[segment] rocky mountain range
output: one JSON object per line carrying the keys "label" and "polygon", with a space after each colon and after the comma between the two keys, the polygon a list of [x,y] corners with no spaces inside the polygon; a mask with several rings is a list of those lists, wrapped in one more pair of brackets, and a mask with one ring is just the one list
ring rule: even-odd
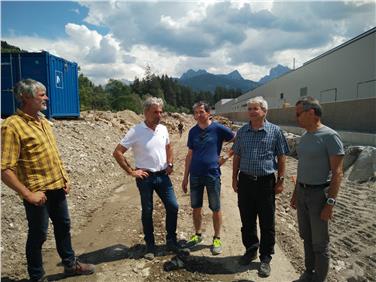
{"label": "rocky mountain range", "polygon": [[248,92],[261,85],[273,79],[282,75],[290,70],[289,68],[281,65],[277,65],[277,66],[271,69],[269,74],[260,79],[258,82],[246,79],[242,77],[238,70],[235,70],[227,74],[212,74],[202,69],[197,70],[197,71],[190,69],[186,72],[179,78],[179,82],[184,85],[191,87],[195,91],[205,91],[214,92],[217,87],[223,87],[229,89],[240,89],[244,93]]}

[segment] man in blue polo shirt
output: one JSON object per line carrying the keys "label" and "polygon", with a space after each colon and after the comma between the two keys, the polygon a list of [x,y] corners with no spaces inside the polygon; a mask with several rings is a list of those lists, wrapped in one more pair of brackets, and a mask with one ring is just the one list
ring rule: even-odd
{"label": "man in blue polo shirt", "polygon": [[201,231],[202,217],[203,193],[205,186],[208,194],[209,207],[213,213],[214,236],[211,251],[213,255],[221,254],[222,246],[220,239],[220,230],[222,222],[222,217],[220,207],[220,191],[221,187],[219,166],[228,158],[220,158],[220,154],[222,147],[223,141],[232,141],[234,137],[234,133],[228,128],[216,122],[210,121],[210,109],[207,103],[199,102],[193,105],[194,117],[197,123],[189,132],[187,145],[189,149],[185,162],[185,170],[182,185],[182,190],[187,193],[188,177],[190,174],[190,186],[191,206],[193,209],[193,218],[195,233],[188,242],[187,246],[192,247],[202,241]]}
{"label": "man in blue polo shirt", "polygon": [[[233,166],[233,190],[238,193],[238,203],[242,224],[242,240],[246,250],[245,254],[240,258],[240,263],[246,265],[257,257],[257,250],[259,249],[261,263],[259,269],[259,275],[263,277],[269,276],[271,271],[270,262],[274,253],[275,237],[275,194],[282,193],[285,170],[285,155],[289,150],[286,140],[280,128],[266,120],[268,105],[266,101],[261,97],[255,97],[247,101],[248,113],[251,121],[240,128],[233,146],[234,155]],[[260,241],[257,235],[257,218],[258,216],[261,236]],[[278,174],[276,182],[275,175],[276,169]]]}

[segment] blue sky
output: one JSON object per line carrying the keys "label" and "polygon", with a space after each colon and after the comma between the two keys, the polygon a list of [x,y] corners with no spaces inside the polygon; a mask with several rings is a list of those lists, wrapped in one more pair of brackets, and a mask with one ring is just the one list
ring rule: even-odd
{"label": "blue sky", "polygon": [[213,73],[228,73],[236,69],[247,79],[258,80],[267,74],[272,67],[281,64],[292,68],[293,58],[297,68],[308,60],[376,26],[375,1],[292,1],[288,2],[258,1],[205,1],[110,1],[69,2],[45,1],[38,2],[26,1],[1,1],[1,23],[2,39],[25,50],[32,51],[46,50],[53,54],[78,63],[83,73],[96,83],[106,83],[109,78],[133,80],[135,76],[140,77],[144,75],[146,65],[150,66],[153,72],[178,77],[189,69],[205,69]]}

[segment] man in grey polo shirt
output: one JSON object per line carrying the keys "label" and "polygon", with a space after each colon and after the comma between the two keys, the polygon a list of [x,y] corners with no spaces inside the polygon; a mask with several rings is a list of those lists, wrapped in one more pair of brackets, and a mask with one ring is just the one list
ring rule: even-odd
{"label": "man in grey polo shirt", "polygon": [[300,100],[296,103],[296,115],[299,125],[307,131],[302,136],[297,147],[298,160],[297,183],[291,201],[291,206],[297,210],[300,237],[304,240],[305,262],[305,271],[298,281],[310,281],[319,282],[326,281],[329,267],[329,232],[328,223],[333,215],[333,211],[343,174],[342,170],[344,151],[343,145],[337,132],[321,123],[322,108],[317,100],[311,97],[307,97]]}

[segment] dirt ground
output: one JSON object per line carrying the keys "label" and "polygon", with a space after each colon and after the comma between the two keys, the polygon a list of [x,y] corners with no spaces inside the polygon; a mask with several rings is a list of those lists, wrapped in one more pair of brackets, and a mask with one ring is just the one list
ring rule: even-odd
{"label": "dirt ground", "polygon": [[[144,250],[142,228],[140,218],[141,209],[138,192],[133,179],[121,171],[111,156],[113,150],[127,129],[143,118],[128,112],[122,112],[114,116],[108,113],[98,114],[84,114],[82,120],[62,121],[55,121],[55,130],[62,155],[72,181],[72,191],[68,199],[72,221],[72,239],[75,250],[82,260],[96,264],[97,272],[94,276],[65,278],[60,273],[62,269],[55,248],[51,229],[44,247],[45,268],[50,281],[64,280],[69,281],[278,281],[285,282],[294,280],[303,267],[303,247],[297,231],[296,213],[288,206],[293,187],[291,181],[287,181],[284,193],[277,197],[276,226],[278,244],[275,257],[272,262],[272,276],[268,279],[257,278],[257,261],[249,267],[241,267],[235,262],[243,252],[240,236],[240,222],[236,201],[236,196],[231,187],[231,160],[226,163],[222,170],[222,191],[223,221],[222,238],[224,246],[223,255],[212,257],[209,248],[213,231],[210,212],[206,205],[204,209],[204,241],[190,256],[184,269],[168,272],[163,270],[164,264],[170,260],[173,255],[164,249],[164,208],[156,196],[154,213],[155,231],[158,246],[158,255],[154,261],[147,261],[142,258]],[[331,224],[331,247],[332,257],[329,281],[375,281],[376,273],[376,224],[373,216],[376,200],[374,183],[356,184],[345,180],[342,186],[335,212],[335,218]],[[21,281],[27,277],[24,250],[26,235],[26,222],[22,202],[12,191],[3,185],[1,192],[2,215],[1,270],[1,281]],[[165,117],[165,122],[169,129],[174,146],[175,160],[175,171],[171,176],[180,207],[178,223],[178,237],[182,240],[188,239],[192,233],[192,223],[189,196],[183,193],[180,187],[183,174],[187,132],[194,122],[190,116],[174,114]],[[288,157],[287,166],[287,179],[296,174],[296,160]],[[186,125],[183,137],[179,138],[176,127],[179,119]]]}

